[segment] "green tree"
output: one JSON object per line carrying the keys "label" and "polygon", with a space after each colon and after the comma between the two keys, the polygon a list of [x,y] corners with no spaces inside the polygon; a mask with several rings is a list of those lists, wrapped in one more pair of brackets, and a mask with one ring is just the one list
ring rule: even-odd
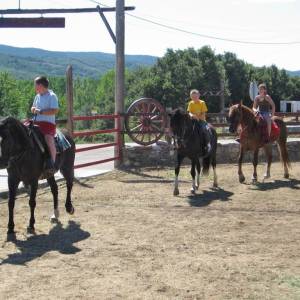
{"label": "green tree", "polygon": [[1,72],[0,75],[0,115],[3,116],[13,116],[17,118],[18,118],[21,112],[20,111],[22,106],[21,99],[21,94],[19,90],[17,88],[17,82],[15,78],[8,73],[6,72]]}

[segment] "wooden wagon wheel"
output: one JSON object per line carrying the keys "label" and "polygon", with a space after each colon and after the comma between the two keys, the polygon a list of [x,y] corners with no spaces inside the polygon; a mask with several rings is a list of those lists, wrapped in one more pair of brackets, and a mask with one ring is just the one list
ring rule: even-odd
{"label": "wooden wagon wheel", "polygon": [[167,119],[165,111],[163,107],[157,100],[150,98],[142,98],[133,102],[129,107],[126,114],[125,121],[125,126],[127,133],[133,141],[139,144],[144,146],[152,144],[158,141],[164,134],[164,130],[166,125]]}

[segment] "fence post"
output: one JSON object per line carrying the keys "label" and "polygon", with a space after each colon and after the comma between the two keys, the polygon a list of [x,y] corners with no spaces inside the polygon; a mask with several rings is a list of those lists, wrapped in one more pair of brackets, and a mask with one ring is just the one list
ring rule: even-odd
{"label": "fence post", "polygon": [[70,65],[68,65],[66,72],[66,89],[67,109],[67,129],[69,133],[73,136],[74,129],[73,122],[73,75],[72,66]]}

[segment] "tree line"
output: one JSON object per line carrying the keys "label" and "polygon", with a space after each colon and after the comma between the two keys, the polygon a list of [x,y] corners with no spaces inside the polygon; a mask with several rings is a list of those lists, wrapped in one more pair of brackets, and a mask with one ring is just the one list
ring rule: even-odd
{"label": "tree line", "polygon": [[[300,77],[290,77],[285,70],[279,69],[274,65],[267,67],[256,67],[240,59],[233,53],[217,54],[207,45],[199,49],[190,48],[182,50],[168,49],[163,57],[158,59],[152,67],[140,67],[134,70],[126,70],[125,83],[125,100],[126,106],[140,97],[149,97],[154,98],[161,102],[163,106],[172,108],[185,107],[188,100],[190,89],[195,88],[201,91],[220,91],[223,82],[225,98],[225,106],[243,100],[246,105],[252,105],[249,96],[249,82],[255,80],[259,83],[263,82],[267,84],[268,92],[272,97],[279,111],[281,99],[291,99],[300,100]],[[94,113],[108,114],[114,112],[114,83],[115,75],[113,69],[98,79],[86,78],[79,77],[74,79],[74,114],[90,115]],[[33,81],[16,79],[12,74],[5,72],[0,72],[0,116],[10,115],[19,118],[30,117],[30,109],[35,95]],[[50,77],[50,87],[58,95],[60,106],[59,118],[66,118],[66,95],[65,91],[66,79],[62,77]],[[210,112],[219,112],[220,106],[220,96],[202,96],[207,103]]]}

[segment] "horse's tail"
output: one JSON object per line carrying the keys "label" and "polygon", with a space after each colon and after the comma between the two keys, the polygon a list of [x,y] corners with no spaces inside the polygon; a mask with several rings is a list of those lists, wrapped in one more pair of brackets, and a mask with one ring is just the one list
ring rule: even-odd
{"label": "horse's tail", "polygon": [[280,154],[280,158],[282,163],[287,165],[287,167],[291,167],[290,161],[287,149],[287,141],[288,131],[286,125],[282,119],[281,118],[277,118],[273,121],[275,121],[277,125],[280,129],[280,134],[277,143],[278,149]]}
{"label": "horse's tail", "polygon": [[211,145],[211,149],[208,155],[204,157],[202,163],[203,167],[202,169],[202,173],[204,176],[208,176],[209,175],[209,171],[210,165],[212,165],[214,169],[216,165],[216,160],[217,142],[217,135],[215,129],[212,127],[210,127]]}
{"label": "horse's tail", "polygon": [[209,155],[205,157],[204,156],[202,163],[203,166],[202,171],[203,176],[208,176],[209,174],[210,163],[211,159],[210,160],[210,155]]}

